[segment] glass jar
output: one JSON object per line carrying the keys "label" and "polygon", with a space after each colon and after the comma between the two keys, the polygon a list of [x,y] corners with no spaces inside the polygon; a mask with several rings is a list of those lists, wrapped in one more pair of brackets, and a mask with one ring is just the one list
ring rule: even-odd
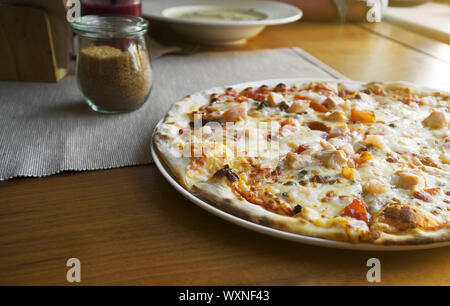
{"label": "glass jar", "polygon": [[77,77],[78,85],[85,100],[92,109],[98,112],[109,113],[120,113],[135,110],[142,106],[149,97],[152,85],[152,71],[150,58],[147,50],[144,36],[148,28],[148,22],[140,17],[126,17],[89,15],[82,17],[71,25],[78,36],[79,49],[77,59]]}
{"label": "glass jar", "polygon": [[142,17],[142,5],[141,0],[82,0],[82,15],[104,15],[127,16],[133,16]]}

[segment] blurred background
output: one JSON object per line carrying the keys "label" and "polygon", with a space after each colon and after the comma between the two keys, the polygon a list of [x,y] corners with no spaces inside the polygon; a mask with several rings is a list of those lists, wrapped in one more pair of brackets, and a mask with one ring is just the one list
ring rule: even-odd
{"label": "blurred background", "polygon": [[[73,46],[73,34],[66,17],[66,0],[0,0],[0,80],[35,81],[48,81],[53,82],[61,79],[69,72],[69,61],[76,53],[77,48]],[[303,11],[303,17],[299,22],[304,24],[310,22],[320,27],[316,22],[331,23],[359,22],[368,24],[367,15],[373,3],[389,5],[382,12],[382,20],[413,33],[450,45],[450,0],[294,0],[272,0],[288,3],[297,7]],[[169,46],[178,45],[182,42],[195,44],[171,30],[167,23],[154,20],[149,16],[152,12],[146,11],[146,7],[150,7],[151,3],[165,2],[167,0],[82,0],[83,5],[93,4],[94,12],[108,5],[95,6],[99,3],[110,3],[110,6],[137,2],[140,9],[132,12],[150,19],[150,35],[155,41]],[[32,59],[38,57],[47,58],[46,65]],[[192,3],[194,0],[186,0],[180,2]],[[281,32],[288,28],[279,27]],[[32,52],[27,46],[34,46]],[[49,47],[51,56],[47,56]],[[250,47],[254,43],[249,41]],[[152,44],[152,49],[156,50]]]}
{"label": "blurred background", "polygon": [[428,37],[450,44],[450,0],[436,0],[432,1],[422,0],[392,0],[388,2],[390,6],[386,12],[385,19],[390,22],[398,25]]}

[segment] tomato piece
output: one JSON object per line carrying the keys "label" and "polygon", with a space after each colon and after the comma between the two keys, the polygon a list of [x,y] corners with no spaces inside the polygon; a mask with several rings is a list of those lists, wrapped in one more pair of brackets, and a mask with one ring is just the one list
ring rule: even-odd
{"label": "tomato piece", "polygon": [[288,118],[284,120],[281,124],[282,127],[286,125],[296,126],[296,125],[295,121],[291,118]]}
{"label": "tomato piece", "polygon": [[346,216],[360,220],[364,221],[364,222],[368,223],[368,214],[366,205],[360,199],[356,198],[350,204],[345,207],[341,213],[342,216]]}
{"label": "tomato piece", "polygon": [[299,95],[294,95],[294,100],[310,100],[311,98]]}
{"label": "tomato piece", "polygon": [[296,148],[296,153],[300,154],[308,149],[308,146],[304,145],[299,145],[297,149]]}
{"label": "tomato piece", "polygon": [[431,195],[436,195],[440,194],[440,188],[436,187],[437,188],[431,188],[425,189],[423,190]]}

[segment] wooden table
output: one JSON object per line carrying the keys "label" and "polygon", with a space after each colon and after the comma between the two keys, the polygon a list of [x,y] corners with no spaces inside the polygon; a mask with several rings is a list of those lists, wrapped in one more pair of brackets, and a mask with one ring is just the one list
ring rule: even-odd
{"label": "wooden table", "polygon": [[[374,257],[381,260],[381,285],[450,285],[450,247],[438,249],[409,252],[358,252],[314,247],[276,239],[246,230],[209,214],[186,200],[168,185],[154,165],[81,173],[68,173],[40,179],[15,179],[0,183],[0,285],[66,285],[67,259],[74,257],[81,260],[81,284],[88,285],[359,285],[366,285],[367,259]],[[256,49],[298,46],[352,79],[365,80],[405,80],[427,85],[444,88],[450,84],[450,47],[384,23],[373,25],[312,23],[298,22],[292,24],[269,28],[246,45],[227,49]]]}

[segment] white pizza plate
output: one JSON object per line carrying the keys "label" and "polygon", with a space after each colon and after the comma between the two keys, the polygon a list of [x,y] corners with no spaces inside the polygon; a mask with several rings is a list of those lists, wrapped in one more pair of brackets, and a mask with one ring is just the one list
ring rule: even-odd
{"label": "white pizza plate", "polygon": [[[143,0],[143,15],[147,18],[165,22],[176,32],[191,41],[204,44],[215,45],[225,45],[245,43],[248,38],[255,36],[261,32],[266,26],[282,24],[293,22],[299,20],[302,15],[302,11],[291,5],[274,1],[258,0],[163,0],[157,1],[153,0]],[[266,19],[241,21],[233,20],[211,20],[189,19],[177,18],[180,14],[190,12],[208,9],[224,9],[222,8],[244,10],[253,9],[267,16]]]}
{"label": "white pizza plate", "polygon": [[[378,245],[366,243],[355,243],[329,240],[321,238],[311,237],[288,232],[264,226],[235,216],[219,209],[192,194],[177,182],[170,173],[163,161],[159,156],[153,140],[155,135],[153,133],[151,144],[151,151],[154,162],[167,181],[179,192],[186,198],[198,206],[212,214],[230,222],[248,229],[264,234],[292,241],[311,245],[334,248],[342,249],[366,251],[402,251],[428,249],[449,246],[450,241],[415,245],[400,245],[396,246]],[[320,81],[339,82],[345,84],[360,84],[360,82],[346,80],[326,79],[306,79],[286,79],[266,80],[246,83],[226,86],[216,89],[219,90],[228,87],[240,88],[253,87],[263,84],[270,86],[274,86],[281,82],[288,84],[299,84],[314,81]],[[163,118],[155,128],[154,133],[163,120]]]}

